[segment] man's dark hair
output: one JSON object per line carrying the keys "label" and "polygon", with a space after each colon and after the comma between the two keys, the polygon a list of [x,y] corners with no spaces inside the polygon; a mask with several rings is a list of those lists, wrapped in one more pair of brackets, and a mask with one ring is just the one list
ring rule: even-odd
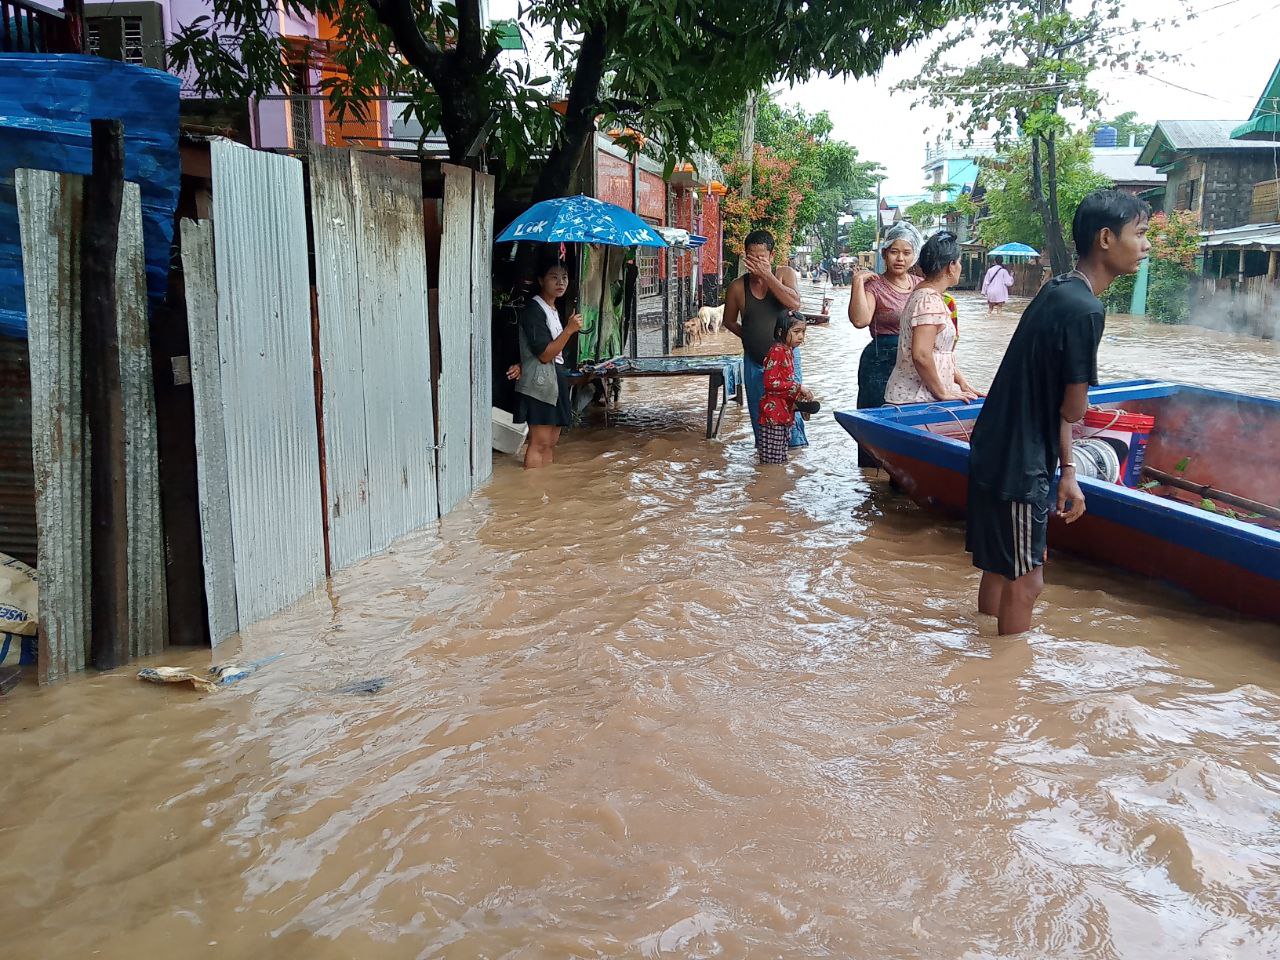
{"label": "man's dark hair", "polygon": [[952,264],[960,260],[961,254],[960,246],[955,234],[945,231],[933,235],[924,244],[920,252],[918,263],[921,270],[926,278],[931,278],[936,276]]}
{"label": "man's dark hair", "polygon": [[755,230],[748,234],[744,243],[744,250],[755,245],[764,245],[771,254],[775,249],[775,241],[773,236],[769,231],[763,230]]}
{"label": "man's dark hair", "polygon": [[1118,235],[1126,224],[1148,219],[1151,213],[1150,206],[1140,198],[1116,189],[1099,189],[1087,195],[1079,205],[1073,219],[1072,234],[1078,258],[1084,258],[1092,252],[1097,237],[1104,228]]}

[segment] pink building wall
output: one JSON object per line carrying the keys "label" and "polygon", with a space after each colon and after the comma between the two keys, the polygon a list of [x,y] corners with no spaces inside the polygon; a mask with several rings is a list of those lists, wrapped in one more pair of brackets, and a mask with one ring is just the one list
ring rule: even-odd
{"label": "pink building wall", "polygon": [[[292,109],[307,109],[311,115],[311,126],[313,141],[324,142],[324,105],[320,101],[305,104],[274,100],[267,100],[250,104],[251,130],[254,146],[267,149],[292,149]],[[171,42],[178,31],[199,17],[209,15],[212,8],[208,0],[158,0],[164,11],[166,42]],[[300,19],[286,12],[278,3],[274,16],[277,28],[283,36],[315,40],[318,35],[314,17]],[[320,70],[313,68],[309,72],[309,87],[314,94],[319,92]],[[190,98],[197,96],[190,77],[180,75],[184,81],[183,96]]]}

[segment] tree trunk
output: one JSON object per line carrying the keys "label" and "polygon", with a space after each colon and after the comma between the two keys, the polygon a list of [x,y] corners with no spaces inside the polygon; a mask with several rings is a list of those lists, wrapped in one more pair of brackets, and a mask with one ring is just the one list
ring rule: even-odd
{"label": "tree trunk", "polygon": [[1071,268],[1071,259],[1064,241],[1056,202],[1057,192],[1056,147],[1052,137],[1047,139],[1047,150],[1051,159],[1049,195],[1046,195],[1045,183],[1041,157],[1042,138],[1037,135],[1031,138],[1031,186],[1032,200],[1040,216],[1045,236],[1045,246],[1054,274],[1067,273]]}
{"label": "tree trunk", "polygon": [[1073,261],[1065,240],[1063,226],[1061,221],[1058,183],[1059,173],[1057,155],[1056,134],[1051,134],[1047,141],[1048,211],[1051,218],[1045,223],[1046,243],[1054,275],[1065,273],[1072,269]]}
{"label": "tree trunk", "polygon": [[534,187],[532,200],[536,202],[566,195],[572,183],[573,177],[595,132],[595,117],[599,102],[611,32],[609,22],[597,22],[584,34],[570,91],[561,136],[553,146]]}
{"label": "tree trunk", "polygon": [[744,199],[751,200],[753,192],[753,169],[756,121],[758,112],[759,91],[752,91],[748,95],[744,108],[743,128],[740,144],[739,158],[744,167],[744,174],[740,194]]}
{"label": "tree trunk", "polygon": [[479,0],[457,0],[458,31],[457,46],[444,50],[425,37],[418,22],[416,10],[410,0],[370,0],[370,8],[391,33],[398,51],[408,63],[428,78],[441,102],[441,130],[447,143],[451,162],[471,166],[478,165],[472,149],[488,123],[494,107],[487,92],[489,72],[500,51],[496,45],[485,46],[481,24]]}

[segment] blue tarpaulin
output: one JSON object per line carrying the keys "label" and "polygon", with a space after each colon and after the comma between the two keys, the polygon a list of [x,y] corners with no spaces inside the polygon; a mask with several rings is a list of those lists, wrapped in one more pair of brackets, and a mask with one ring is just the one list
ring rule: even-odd
{"label": "blue tarpaulin", "polygon": [[179,194],[180,164],[177,142],[180,80],[166,73],[97,57],[62,54],[0,54],[0,333],[26,338],[26,317],[19,227],[14,188],[14,169],[31,168],[87,175],[91,168],[90,119],[120,119],[125,137],[125,178],[140,185],[148,292],[153,304],[163,297],[168,280],[174,214]]}

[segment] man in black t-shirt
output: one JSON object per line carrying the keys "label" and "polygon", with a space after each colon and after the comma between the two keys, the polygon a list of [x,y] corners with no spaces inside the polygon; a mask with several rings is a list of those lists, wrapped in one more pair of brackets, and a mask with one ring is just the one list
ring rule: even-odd
{"label": "man in black t-shirt", "polygon": [[1135,273],[1151,248],[1146,236],[1150,209],[1140,199],[1116,190],[1099,190],[1084,198],[1073,219],[1073,236],[1078,256],[1077,269],[1047,282],[1023,314],[987,396],[971,437],[966,548],[983,574],[979,595],[979,612],[997,617],[1001,635],[1029,630],[1035,602],[1042,589],[1051,489],[1061,463],[1055,512],[1070,524],[1083,515],[1085,506],[1072,455],[1072,427],[1087,411],[1089,385],[1097,383],[1097,351],[1104,328],[1104,307],[1098,298],[1117,276]]}

